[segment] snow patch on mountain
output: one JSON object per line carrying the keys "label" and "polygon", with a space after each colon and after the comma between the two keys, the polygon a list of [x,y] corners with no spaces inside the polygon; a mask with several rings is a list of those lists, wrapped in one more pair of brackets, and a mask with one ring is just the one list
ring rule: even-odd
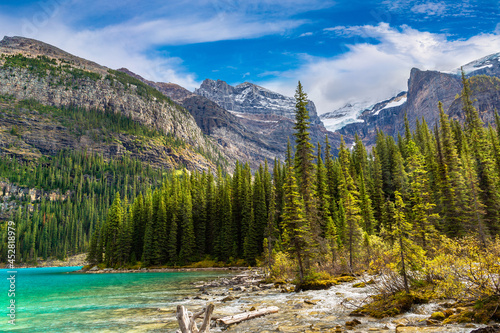
{"label": "snow patch on mountain", "polygon": [[362,102],[358,102],[348,103],[342,107],[331,112],[320,115],[322,121],[326,128],[331,131],[336,131],[349,124],[364,121],[358,117],[364,112],[370,110],[374,107],[374,103],[367,101]]}
{"label": "snow patch on mountain", "polygon": [[495,53],[473,61],[465,65],[448,72],[442,71],[444,73],[459,75],[461,75],[462,67],[465,74],[469,75],[472,73],[483,69],[496,67],[500,66],[500,53]]}
{"label": "snow patch on mountain", "polygon": [[373,115],[378,115],[382,110],[390,108],[399,106],[403,104],[407,101],[407,97],[406,96],[398,99],[396,97],[395,99],[391,99],[389,103],[388,103],[382,108],[376,111]]}
{"label": "snow patch on mountain", "polygon": [[361,123],[365,121],[363,120],[358,118],[350,117],[344,117],[342,118],[336,118],[338,119],[332,118],[322,119],[322,121],[324,125],[328,130],[333,132],[342,128],[349,124],[356,123]]}

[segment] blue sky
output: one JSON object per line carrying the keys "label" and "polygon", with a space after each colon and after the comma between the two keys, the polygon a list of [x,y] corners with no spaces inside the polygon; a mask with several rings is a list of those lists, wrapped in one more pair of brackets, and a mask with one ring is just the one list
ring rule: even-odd
{"label": "blue sky", "polygon": [[480,57],[500,51],[500,4],[496,1],[459,0],[455,1],[358,0],[344,1],[293,0],[283,1],[262,0],[252,1],[207,0],[185,1],[175,0],[161,1],[44,0],[40,1],[0,1],[0,34],[31,37],[57,46],[74,54],[113,68],[125,67],[149,79],[177,83],[191,90],[197,87],[204,78],[221,79],[233,85],[248,81],[292,96],[297,80],[301,80],[310,97],[316,104],[320,113],[331,111],[349,102],[373,102],[387,98],[405,89],[410,69],[414,67],[432,70],[450,70]]}

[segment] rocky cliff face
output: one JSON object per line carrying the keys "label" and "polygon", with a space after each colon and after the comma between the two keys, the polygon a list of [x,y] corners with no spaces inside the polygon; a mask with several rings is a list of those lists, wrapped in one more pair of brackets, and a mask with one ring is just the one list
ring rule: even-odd
{"label": "rocky cliff face", "polygon": [[[217,155],[216,149],[203,134],[193,117],[184,109],[154,89],[123,73],[110,70],[97,64],[71,55],[50,45],[35,40],[18,37],[5,37],[0,43],[0,94],[13,96],[18,100],[33,99],[43,104],[60,107],[72,105],[87,109],[94,109],[121,114],[137,122],[158,130],[182,141],[192,148],[192,152],[184,154],[186,161],[180,163],[192,165],[198,159],[202,161],[203,168],[214,165],[200,155],[193,160],[196,151],[203,150]],[[118,149],[127,150],[124,146]]]}

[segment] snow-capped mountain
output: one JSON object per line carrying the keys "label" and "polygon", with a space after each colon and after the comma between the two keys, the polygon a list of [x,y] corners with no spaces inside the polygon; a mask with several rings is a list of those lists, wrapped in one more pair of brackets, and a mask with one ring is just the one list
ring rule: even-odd
{"label": "snow-capped mountain", "polygon": [[471,62],[452,71],[443,73],[448,73],[452,74],[461,75],[462,67],[464,72],[468,76],[485,74],[483,75],[498,76],[500,73],[500,53],[495,53]]}
{"label": "snow-capped mountain", "polygon": [[358,117],[367,110],[369,110],[373,107],[373,103],[365,102],[355,102],[353,103],[348,103],[342,107],[331,112],[320,115],[320,118],[327,129],[331,131],[335,131],[351,123],[360,122],[364,121]]}
{"label": "snow-capped mountain", "polygon": [[331,131],[336,131],[350,124],[357,123],[364,123],[363,115],[371,115],[376,116],[383,110],[399,106],[406,102],[407,98],[406,92],[402,92],[397,95],[384,101],[375,103],[365,102],[348,103],[343,107],[331,112],[320,115],[320,119],[322,120],[326,128]]}
{"label": "snow-capped mountain", "polygon": [[463,121],[464,117],[460,96],[462,88],[461,73],[462,68],[470,80],[472,96],[471,97],[484,123],[494,122],[494,109],[500,109],[500,53],[496,53],[469,63],[460,68],[449,72],[439,71],[423,71],[413,67],[410,73],[408,83],[408,92],[404,92],[388,100],[375,104],[372,108],[363,111],[347,125],[339,129],[337,127],[336,132],[343,135],[347,138],[353,138],[356,132],[367,145],[375,144],[377,130],[382,130],[387,134],[395,137],[404,130],[404,117],[406,113],[410,126],[414,131],[417,120],[421,121],[423,117],[429,125],[433,126],[439,119],[438,102],[442,102],[445,112],[452,118]]}
{"label": "snow-capped mountain", "polygon": [[[219,106],[241,117],[245,117],[253,115],[272,115],[284,117],[291,119],[295,119],[295,99],[292,97],[285,96],[262,87],[248,82],[243,83],[236,86],[232,86],[221,80],[214,81],[206,78],[198,89],[195,89],[195,93],[216,102]],[[312,124],[320,124],[321,122],[317,114],[316,108],[313,102],[309,101],[307,108],[309,110],[310,120]]]}
{"label": "snow-capped mountain", "polygon": [[[264,148],[271,150],[267,147],[274,147],[272,153],[279,158],[284,159],[288,140],[294,143],[295,107],[295,99],[269,90],[251,83],[246,82],[233,87],[220,79],[216,81],[207,79],[199,87],[194,93],[216,103],[224,112],[228,111],[234,119],[233,123],[241,127],[248,135],[252,135],[253,140],[241,140],[241,145],[246,147],[253,143],[260,155]],[[310,134],[312,142],[324,142],[326,134],[329,134],[331,144],[336,146],[340,143],[339,136],[328,132],[318,116],[313,102],[309,100],[308,107],[311,125]],[[236,136],[229,133],[227,123],[221,123],[220,118],[216,121],[219,125],[216,134],[218,135],[217,139],[223,141],[236,141]],[[205,113],[214,107],[206,107]],[[260,142],[256,143],[257,138]]]}
{"label": "snow-capped mountain", "polygon": [[[333,131],[337,131],[351,124],[356,124],[356,128],[362,127],[361,123],[367,121],[369,117],[372,124],[375,119],[374,116],[378,116],[386,110],[393,108],[413,110],[415,108],[411,105],[406,105],[408,97],[406,92],[402,92],[396,96],[380,102],[352,102],[339,109],[320,115],[320,117],[328,130]],[[447,97],[446,90],[455,91],[460,83],[460,79],[462,68],[467,77],[482,75],[500,77],[500,53],[495,53],[468,63],[451,71],[412,71],[410,75],[410,80],[413,85],[420,86],[420,78],[425,77],[426,79],[442,77],[443,82],[449,82],[451,86],[445,87],[438,87]],[[429,114],[427,107],[421,110],[422,114]],[[420,73],[426,73],[423,77]],[[428,107],[434,107],[434,103]]]}

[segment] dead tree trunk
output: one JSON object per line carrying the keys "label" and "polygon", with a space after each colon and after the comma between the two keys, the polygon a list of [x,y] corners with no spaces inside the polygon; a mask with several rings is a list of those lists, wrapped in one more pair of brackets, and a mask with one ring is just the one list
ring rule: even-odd
{"label": "dead tree trunk", "polygon": [[[209,302],[208,306],[198,313],[189,315],[185,307],[181,305],[177,306],[177,315],[176,315],[180,330],[176,331],[179,333],[209,333],[210,327],[210,322],[214,309],[214,304]],[[197,319],[205,313],[201,328],[199,330],[196,323],[196,319]]]}
{"label": "dead tree trunk", "polygon": [[279,308],[275,306],[270,307],[254,311],[247,312],[231,316],[224,317],[218,320],[220,322],[226,325],[229,325],[241,322],[250,319],[258,317],[269,314],[275,313],[279,311]]}

